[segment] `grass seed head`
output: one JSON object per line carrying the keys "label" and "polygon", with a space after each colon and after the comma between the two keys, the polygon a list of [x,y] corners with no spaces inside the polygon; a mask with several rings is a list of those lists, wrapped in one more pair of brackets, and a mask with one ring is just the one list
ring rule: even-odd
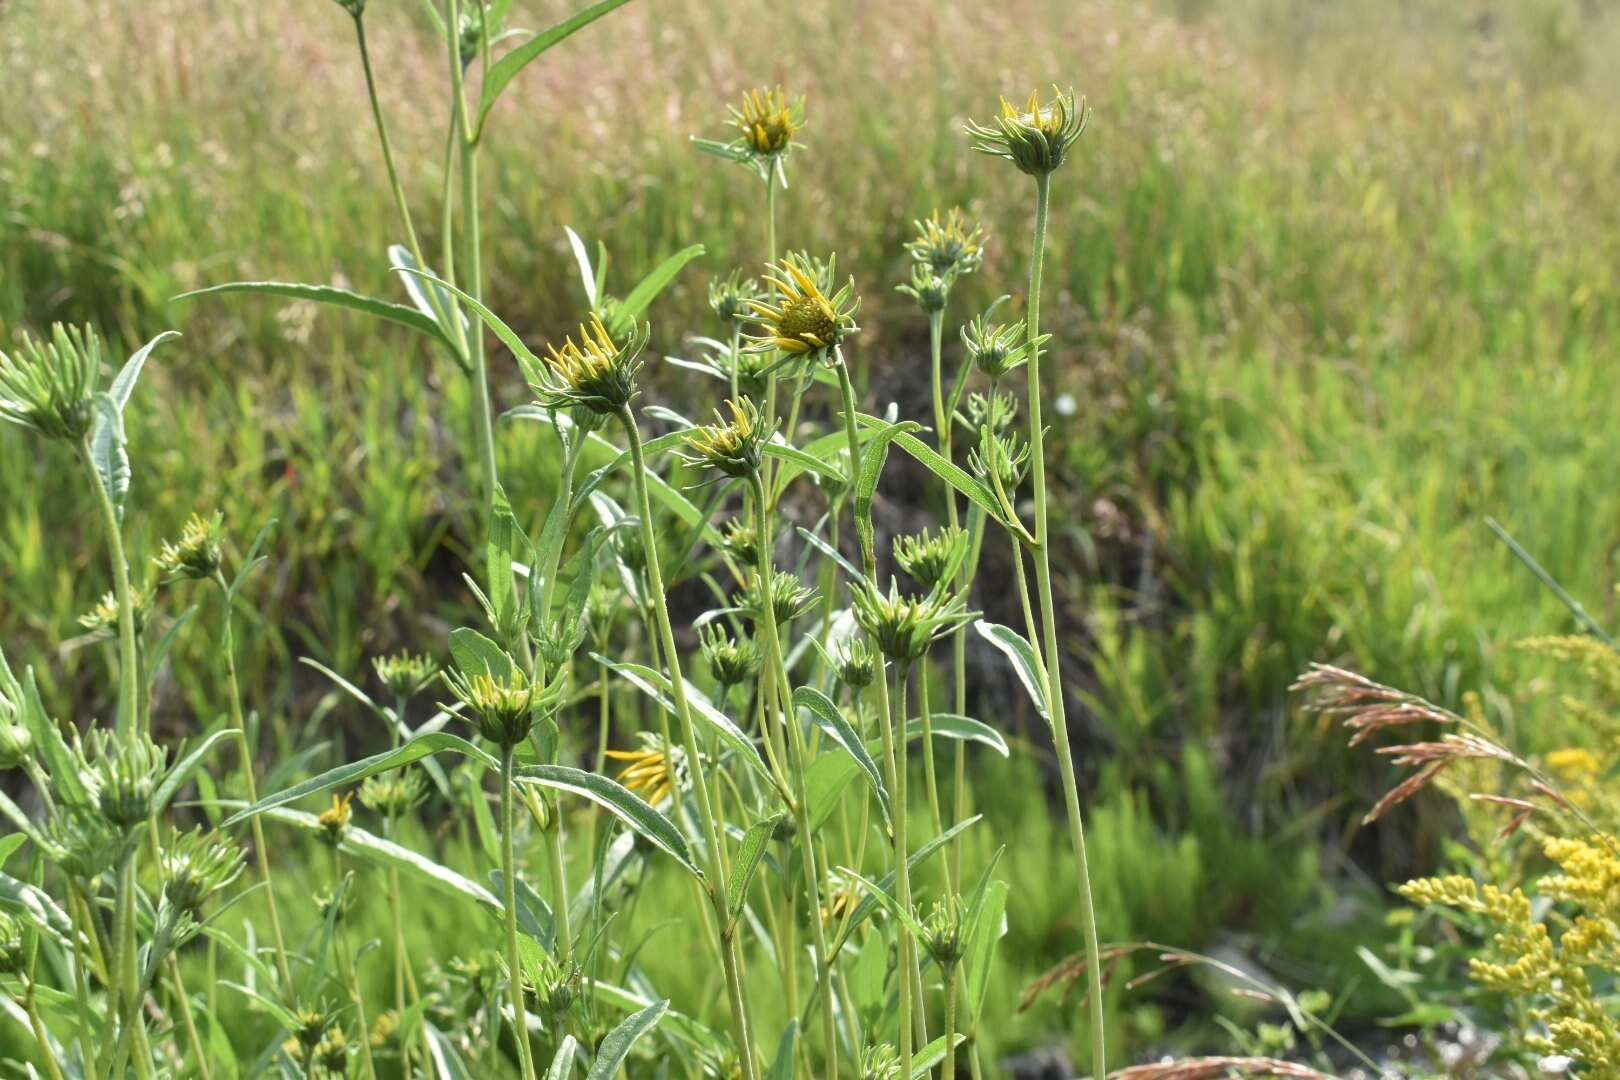
{"label": "grass seed head", "polygon": [[1054,98],[1049,104],[1041,105],[1038,91],[1032,91],[1027,103],[1022,109],[1003,98],[1001,102],[1001,114],[986,125],[969,122],[965,129],[973,150],[1009,160],[1024,173],[1033,176],[1049,175],[1063,164],[1087,123],[1089,112],[1083,100],[1078,103],[1072,91],[1066,94],[1054,87]]}
{"label": "grass seed head", "polygon": [[759,328],[756,334],[749,335],[752,352],[778,351],[824,360],[850,334],[859,329],[853,319],[859,308],[852,277],[836,290],[832,286],[837,263],[831,258],[823,268],[801,253],[790,254],[769,269],[765,281],[774,291],[767,301],[750,301],[751,319]]}
{"label": "grass seed head", "polygon": [[15,353],[0,352],[0,418],[33,430],[48,437],[77,442],[88,436],[95,418],[93,401],[103,353],[102,342],[93,328],[53,324],[49,340],[40,340],[24,333]]}

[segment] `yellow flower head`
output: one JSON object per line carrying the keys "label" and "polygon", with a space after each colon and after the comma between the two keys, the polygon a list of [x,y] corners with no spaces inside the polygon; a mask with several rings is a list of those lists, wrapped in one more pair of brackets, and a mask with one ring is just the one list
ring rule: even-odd
{"label": "yellow flower head", "polygon": [[161,580],[168,582],[183,580],[199,580],[212,577],[222,566],[222,544],[221,537],[222,513],[216,512],[212,517],[206,518],[194,513],[187,520],[178,541],[163,541],[160,553],[152,559]]}
{"label": "yellow flower head", "polygon": [[971,122],[965,128],[974,150],[1011,161],[1022,171],[1033,176],[1045,176],[1061,166],[1086,125],[1089,113],[1083,101],[1077,102],[1072,92],[1066,94],[1054,88],[1054,99],[1050,104],[1041,105],[1038,90],[1032,92],[1026,105],[1021,108],[1003,98],[1001,102],[1001,115],[985,125]]}
{"label": "yellow flower head", "polygon": [[780,261],[766,277],[766,283],[776,291],[770,301],[751,301],[752,320],[760,326],[760,334],[750,336],[751,350],[758,352],[777,350],[803,356],[825,357],[850,333],[858,329],[853,319],[860,303],[854,297],[853,278],[829,296],[827,285],[816,279],[821,275],[829,284],[834,276],[835,263],[830,260],[822,276],[808,258],[794,254]]}
{"label": "yellow flower head", "polygon": [[732,122],[740,133],[743,144],[750,153],[762,157],[773,157],[789,151],[794,135],[804,126],[803,98],[791,103],[781,87],[771,89],[754,89],[744,95],[741,109],[730,107]]}
{"label": "yellow flower head", "polygon": [[341,795],[333,793],[330,807],[318,816],[318,823],[322,830],[322,839],[332,845],[338,844],[343,838],[352,817],[353,792],[348,792]]}
{"label": "yellow flower head", "polygon": [[763,461],[763,447],[772,434],[764,426],[759,411],[747,397],[740,400],[727,400],[733,418],[727,422],[719,411],[715,411],[716,424],[695,426],[686,437],[687,452],[682,455],[683,460],[696,467],[713,469],[729,477],[744,478],[756,473]]}
{"label": "yellow flower head", "polygon": [[570,335],[560,348],[549,344],[543,370],[527,363],[529,381],[541,404],[549,408],[583,407],[599,415],[615,414],[632,399],[635,393],[635,379],[641,367],[640,356],[650,336],[650,326],[645,323],[635,324],[625,342],[616,342],[599,316],[593,313],[589,323],[579,326],[578,343]]}

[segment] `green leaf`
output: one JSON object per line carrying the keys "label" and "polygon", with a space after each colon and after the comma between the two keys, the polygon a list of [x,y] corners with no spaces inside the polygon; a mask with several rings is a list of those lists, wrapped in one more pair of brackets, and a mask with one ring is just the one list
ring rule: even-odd
{"label": "green leaf", "polygon": [[363,295],[350,290],[327,286],[267,281],[243,281],[223,284],[183,293],[173,298],[177,301],[216,293],[242,293],[277,296],[288,299],[310,301],[361,312],[410,328],[453,348],[453,344],[447,339],[434,319],[412,307]]}
{"label": "green leaf", "polygon": [[927,1080],[933,1068],[942,1062],[946,1054],[948,1038],[951,1046],[958,1046],[965,1041],[966,1036],[960,1033],[952,1033],[937,1038],[917,1051],[912,1062],[912,1080]]}
{"label": "green leaf", "polygon": [[905,909],[896,898],[890,895],[887,889],[868,879],[853,870],[846,867],[839,871],[859,883],[871,898],[891,914],[904,923],[914,936],[920,938],[925,934],[924,929],[913,913]]}
{"label": "green leaf", "polygon": [[989,884],[969,931],[964,961],[968,1000],[974,1017],[980,1016],[989,980],[993,952],[1000,938],[1006,933],[1005,908],[1008,891],[1008,882],[998,880]]}
{"label": "green leaf", "polygon": [[693,244],[667,257],[635,286],[622,302],[621,311],[628,316],[639,317],[674,278],[689,262],[705,253],[703,244]]}
{"label": "green leaf", "polygon": [[[338,849],[344,853],[374,866],[397,869],[443,891],[475,902],[498,916],[504,912],[504,905],[494,893],[455,871],[413,850],[351,824],[345,831]],[[294,826],[312,833],[322,830],[318,815],[284,808],[267,811],[269,820]]]}
{"label": "green leaf", "polygon": [[[765,454],[798,465],[795,475],[801,472],[810,472],[840,482],[846,479],[844,473],[828,462],[821,460],[807,452],[782,442],[771,441],[763,444],[762,449]],[[782,490],[783,484],[779,482],[777,486],[778,490]]]}
{"label": "green leaf", "polygon": [[596,1057],[587,1073],[587,1080],[612,1080],[624,1062],[637,1039],[656,1026],[668,1007],[668,1000],[657,1002],[626,1018],[605,1037],[598,1048]]}
{"label": "green leaf", "polygon": [[693,136],[691,140],[695,148],[702,152],[731,161],[741,163],[750,163],[752,159],[751,155],[744,149],[732,143],[700,138]]}
{"label": "green leaf", "polygon": [[[933,713],[929,719],[933,737],[981,743],[992,748],[1004,758],[1010,757],[1009,746],[999,732],[978,720],[956,714],[942,713]],[[914,717],[907,722],[905,735],[908,740],[922,737],[924,730],[921,717]]]}
{"label": "green leaf", "polygon": [[[907,858],[908,868],[914,870],[935,853],[964,831],[982,819],[982,815],[975,815],[953,825],[920,847]],[[834,955],[838,951],[860,925],[879,904],[874,895],[865,895],[851,914],[839,940],[832,948]],[[891,871],[876,882],[883,891],[894,887],[895,873]]]}
{"label": "green leaf", "polygon": [[582,239],[572,227],[565,225],[565,231],[577,264],[587,301],[587,307],[592,310],[597,309],[598,295],[595,273],[588,252]]}
{"label": "green leaf", "polygon": [[[694,1019],[674,1010],[667,1010],[662,1017],[663,1034],[671,1035],[701,1052],[713,1054],[730,1048],[729,1041],[720,1037],[711,1029]],[[601,1002],[628,1010],[645,1008],[655,1004],[655,1000],[648,995],[601,981],[594,981],[592,995]]]}
{"label": "green leaf", "polygon": [[91,447],[91,457],[99,482],[114,506],[121,520],[131,477],[131,469],[127,453],[127,439],[121,414],[109,394],[101,392],[94,395],[92,402],[95,416]]}
{"label": "green leaf", "polygon": [[602,0],[539,34],[504,55],[490,67],[484,78],[478,120],[474,128],[474,140],[481,136],[490,111],[508,85],[527,65],[552,47],[579,30],[624,4],[628,0]]}
{"label": "green leaf", "polygon": [[500,763],[493,756],[459,736],[444,732],[433,732],[417,736],[397,748],[337,767],[303,782],[268,796],[228,818],[221,827],[228,827],[264,812],[339,786],[358,783],[370,776],[397,768],[445,750],[457,752],[473,758],[492,768],[498,768]]}
{"label": "green leaf", "polygon": [[844,789],[861,771],[853,756],[825,754],[814,759],[804,771],[805,796],[810,818],[812,831],[819,830],[836,808]]}
{"label": "green leaf", "polygon": [[980,619],[974,625],[978,633],[1007,657],[1041,717],[1050,725],[1052,717],[1046,683],[1040,672],[1040,668],[1034,649],[1025,638],[1009,627]]}
{"label": "green leaf", "polygon": [[161,815],[175,795],[212,749],[224,739],[239,737],[235,729],[227,728],[216,731],[203,740],[171,768],[153,794],[153,816]]}
{"label": "green leaf", "polygon": [[572,1074],[574,1064],[579,1052],[579,1046],[573,1036],[569,1035],[564,1037],[546,1073],[546,1080],[564,1080]]}
{"label": "green leaf", "polygon": [[[774,786],[774,781],[765,762],[749,737],[696,688],[686,681],[685,686],[688,706],[692,714],[709,725],[725,743],[737,753],[741,760]],[[617,662],[593,652],[591,658],[621,676],[633,686],[649,696],[672,716],[677,716],[671,681],[662,673],[642,665]]]}
{"label": "green leaf", "polygon": [[48,934],[59,943],[66,945],[74,931],[72,921],[48,894],[36,886],[0,872],[0,909],[9,909],[20,914],[23,919],[38,929]]}
{"label": "green leaf", "polygon": [[[951,462],[913,435],[901,433],[893,441],[921,464],[980,507],[990,518],[1004,525],[1008,524],[993,490],[980,480]],[[883,423],[873,418],[872,423]]]}
{"label": "green leaf", "polygon": [[873,421],[881,426],[871,444],[862,455],[861,470],[855,493],[855,517],[865,563],[870,566],[875,560],[875,537],[871,517],[871,509],[877,485],[887,458],[890,443],[908,430],[920,430],[920,425],[910,421],[887,424],[882,421]]}
{"label": "green leaf", "polygon": [[605,777],[579,769],[555,765],[523,766],[516,770],[516,780],[576,793],[603,807],[639,834],[673,857],[700,880],[703,875],[692,860],[686,840],[668,818],[623,786]]}
{"label": "green leaf", "polygon": [[457,667],[468,676],[487,673],[496,678],[504,680],[511,678],[514,666],[508,654],[495,642],[476,630],[464,627],[452,631],[450,635],[450,650]]}
{"label": "green leaf", "polygon": [[50,718],[41,699],[32,667],[25,668],[22,682],[18,684],[4,665],[4,657],[0,654],[0,676],[4,676],[11,687],[7,692],[8,697],[21,693],[21,719],[29,731],[36,749],[44,759],[52,786],[59,790],[65,801],[80,804],[92,801],[82,781],[74,758],[55,721]]}
{"label": "green leaf", "polygon": [[728,907],[728,922],[734,925],[743,908],[752,879],[762,861],[770,841],[785,815],[777,814],[755,822],[745,833],[732,866],[732,876],[729,882]]}
{"label": "green leaf", "polygon": [[425,1027],[428,1037],[433,1064],[438,1080],[471,1080],[471,1075],[462,1061],[451,1039],[431,1023],[427,1023]]}
{"label": "green leaf", "polygon": [[[21,831],[0,839],[0,866],[3,866],[8,859],[31,838],[30,831]],[[3,792],[0,792],[0,798],[4,798]],[[9,798],[5,798],[6,803],[10,803]]]}
{"label": "green leaf", "polygon": [[863,740],[832,700],[819,690],[807,685],[794,690],[791,701],[795,707],[808,711],[817,724],[842,748],[851,756],[867,778],[878,798],[886,820],[890,817],[891,809],[890,798],[875,760],[871,756]]}
{"label": "green leaf", "polygon": [[795,1051],[798,1034],[798,1020],[792,1017],[788,1022],[782,1034],[774,1061],[770,1068],[767,1080],[792,1080]]}
{"label": "green leaf", "polygon": [[[519,875],[514,882],[518,927],[548,952],[552,951],[555,935],[555,921],[550,905],[526,882]],[[500,869],[490,870],[489,876],[496,894],[504,897],[504,875]]]}

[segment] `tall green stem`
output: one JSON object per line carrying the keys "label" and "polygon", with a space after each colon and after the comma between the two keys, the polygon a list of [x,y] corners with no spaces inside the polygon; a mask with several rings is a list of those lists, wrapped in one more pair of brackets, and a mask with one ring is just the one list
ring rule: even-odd
{"label": "tall green stem", "polygon": [[1086,942],[1093,1076],[1106,1077],[1105,1023],[1099,943],[1080,804],[1067,725],[1049,554],[1048,501],[1044,462],[1040,372],[1039,317],[1042,271],[1048,219],[1049,175],[1036,176],[1037,196],[1028,301],[1027,332],[1031,348],[1028,369],[1031,453],[1035,508],[1035,542],[1033,548],[1053,734],[1078,877],[1080,912]]}
{"label": "tall green stem", "polygon": [[[829,1080],[836,1080],[838,1073],[837,1023],[831,986],[832,966],[821,915],[820,886],[805,781],[809,761],[802,728],[791,707],[791,687],[779,640],[774,611],[771,606],[769,584],[773,571],[771,546],[762,542],[757,545],[757,571],[760,577],[761,605],[759,625],[765,637],[769,663],[784,707],[782,719],[788,733],[788,743],[793,756],[791,774],[795,781],[793,807],[801,852],[813,942],[816,952],[818,988],[827,1058],[826,1067]],[[758,519],[759,537],[769,536],[769,505],[763,481],[757,471],[751,478]]]}
{"label": "tall green stem", "polygon": [[[234,730],[239,734],[240,772],[248,805],[258,802],[253,753],[248,741],[234,656],[234,622],[232,608],[233,594],[221,571],[216,570],[214,581],[220,590],[222,611],[222,646],[226,667],[231,720]],[[261,816],[255,815],[250,821],[258,873],[264,885],[267,908],[276,954],[278,971],[285,987],[291,988],[292,983],[270,865]]]}
{"label": "tall green stem", "polygon": [[503,901],[508,974],[509,1003],[513,1014],[514,1039],[517,1044],[523,1080],[535,1080],[535,1070],[529,1038],[526,1009],[522,990],[522,971],[518,946],[515,853],[515,800],[513,786],[515,746],[503,747],[501,767],[501,810]]}
{"label": "tall green stem", "polygon": [[138,666],[133,602],[128,564],[123,542],[118,511],[94,464],[88,435],[80,444],[81,457],[96,496],[108,545],[114,583],[114,592],[119,611],[118,620],[120,665],[119,698],[117,732],[121,740],[126,742],[132,739],[137,728]]}
{"label": "tall green stem", "polygon": [[712,806],[711,793],[693,727],[684,677],[668,612],[646,477],[647,466],[642,442],[634,415],[626,404],[619,411],[619,419],[627,436],[650,595],[661,649],[668,674],[708,850],[709,872],[714,882],[708,887],[718,929],[733,1016],[733,1025],[746,1080],[756,1080],[756,1060],[749,1027],[734,936],[726,930],[728,922],[725,899],[729,896],[728,875],[721,847],[722,840]]}

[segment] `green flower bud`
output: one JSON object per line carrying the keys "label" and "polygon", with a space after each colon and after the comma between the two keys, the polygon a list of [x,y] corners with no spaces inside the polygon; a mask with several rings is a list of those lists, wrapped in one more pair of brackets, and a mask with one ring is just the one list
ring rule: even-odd
{"label": "green flower bud", "polygon": [[1025,173],[1034,176],[1048,175],[1063,164],[1070,150],[1085,128],[1089,113],[1083,101],[1077,104],[1073,93],[1065,94],[1054,89],[1055,97],[1050,105],[1041,106],[1038,92],[1032,92],[1026,106],[1021,110],[1003,98],[1001,115],[986,126],[971,122],[965,127],[974,150],[1009,160]]}
{"label": "green flower bud", "polygon": [[94,421],[93,401],[102,360],[102,342],[93,328],[53,324],[48,342],[23,334],[18,351],[11,355],[0,350],[0,419],[31,429],[50,438],[78,442],[88,436]]}

